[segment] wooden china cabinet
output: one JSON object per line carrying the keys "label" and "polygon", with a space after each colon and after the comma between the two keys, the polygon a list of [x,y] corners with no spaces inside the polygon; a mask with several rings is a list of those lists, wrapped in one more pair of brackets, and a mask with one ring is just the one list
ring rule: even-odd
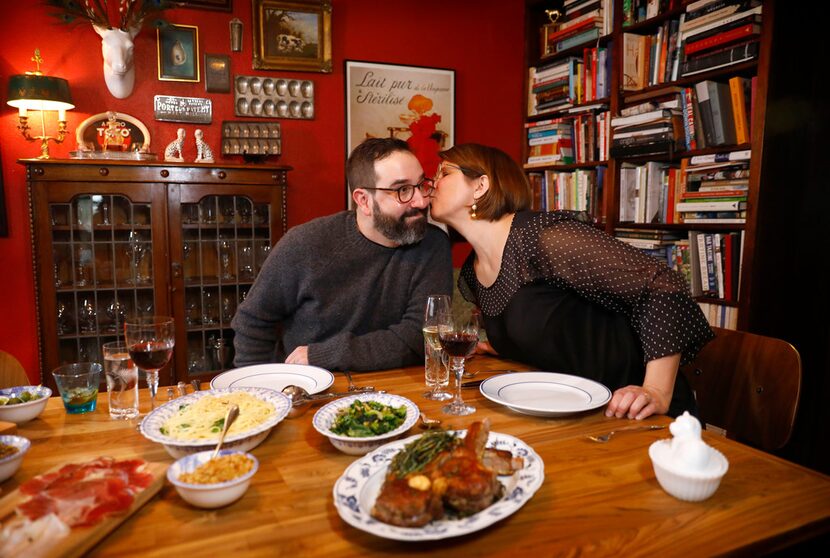
{"label": "wooden china cabinet", "polygon": [[161,385],[209,378],[232,364],[232,332],[229,324],[238,304],[243,301],[270,249],[286,230],[286,208],[287,166],[215,165],[127,161],[21,160],[27,170],[34,252],[34,268],[42,381],[55,388],[50,371],[64,362],[101,361],[103,343],[123,338],[124,319],[137,314],[174,316],[177,327],[173,362],[160,372]]}

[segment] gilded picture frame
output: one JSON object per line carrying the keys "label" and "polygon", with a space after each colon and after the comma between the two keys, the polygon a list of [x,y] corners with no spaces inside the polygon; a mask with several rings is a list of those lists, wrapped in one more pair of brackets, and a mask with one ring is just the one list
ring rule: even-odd
{"label": "gilded picture frame", "polygon": [[332,8],[330,0],[299,0],[289,1],[267,0],[253,0],[253,57],[252,64],[254,69],[304,71],[330,73],[332,69],[331,40],[331,22]]}
{"label": "gilded picture frame", "polygon": [[162,81],[193,82],[200,82],[200,62],[198,32],[198,27],[189,25],[171,24],[163,28],[157,29],[158,79]]}

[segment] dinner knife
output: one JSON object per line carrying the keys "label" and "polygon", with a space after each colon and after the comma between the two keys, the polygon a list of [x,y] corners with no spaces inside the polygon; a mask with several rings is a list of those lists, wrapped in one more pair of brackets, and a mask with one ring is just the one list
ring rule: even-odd
{"label": "dinner knife", "polygon": [[462,388],[476,388],[480,386],[480,384],[485,380],[476,380],[472,381],[464,382],[461,385]]}

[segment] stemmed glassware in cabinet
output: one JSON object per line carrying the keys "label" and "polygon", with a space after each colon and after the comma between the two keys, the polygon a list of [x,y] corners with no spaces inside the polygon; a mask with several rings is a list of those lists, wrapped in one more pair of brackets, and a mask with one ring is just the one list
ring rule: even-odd
{"label": "stemmed glassware in cabinet", "polygon": [[151,410],[155,408],[155,402],[159,381],[159,370],[165,366],[171,359],[175,343],[173,318],[165,316],[148,316],[150,317],[130,318],[125,325],[125,340],[130,356],[137,367],[145,372],[147,384],[150,392]]}
{"label": "stemmed glassware in cabinet", "polygon": [[473,354],[479,339],[479,331],[482,327],[480,314],[476,312],[471,312],[465,316],[451,316],[438,325],[439,340],[442,348],[449,355],[452,371],[456,379],[456,394],[452,402],[443,408],[443,412],[453,415],[466,415],[474,413],[477,409],[463,401],[461,393],[461,385],[466,358]]}
{"label": "stemmed glassware in cabinet", "polygon": [[446,295],[428,295],[425,310],[423,327],[425,358],[425,377],[426,385],[432,389],[422,395],[428,400],[442,401],[452,398],[451,394],[443,390],[448,385],[449,379],[446,357],[439,339],[439,326],[448,322],[451,317],[450,297]]}
{"label": "stemmed glassware in cabinet", "polygon": [[132,230],[129,234],[129,241],[127,250],[127,254],[130,260],[130,264],[132,272],[132,276],[128,282],[132,284],[139,285],[146,282],[147,278],[142,275],[141,264],[147,252],[147,248],[139,232]]}

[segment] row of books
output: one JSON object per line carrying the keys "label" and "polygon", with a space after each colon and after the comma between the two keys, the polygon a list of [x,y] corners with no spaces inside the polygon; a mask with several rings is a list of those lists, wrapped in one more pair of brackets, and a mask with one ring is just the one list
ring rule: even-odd
{"label": "row of books", "polygon": [[613,24],[613,0],[565,0],[562,11],[563,16],[555,22],[542,26],[540,41],[542,57],[549,56],[588,42],[595,41],[600,37],[611,33]]}
{"label": "row of books", "polygon": [[615,232],[617,239],[642,250],[656,258],[666,262],[669,267],[680,272],[688,282],[691,296],[716,298],[734,303],[738,300],[744,232],[717,233],[694,231],[685,232],[675,231],[637,229],[618,227]]}
{"label": "row of books", "polygon": [[624,0],[622,4],[622,24],[624,28],[654,17],[669,10],[674,9],[680,5],[682,0]]}
{"label": "row of books", "polygon": [[582,113],[571,116],[526,123],[528,151],[528,156],[525,167],[543,166],[601,161],[607,160],[609,148],[608,141],[610,134],[610,119],[608,111],[598,113],[590,112]]}
{"label": "row of books", "polygon": [[719,327],[725,329],[737,330],[738,314],[738,308],[714,303],[702,302],[697,302],[711,326]]}
{"label": "row of books", "polygon": [[713,146],[743,144],[751,142],[751,125],[754,95],[757,79],[734,76],[726,83],[708,80],[697,83],[690,87],[682,88],[680,92],[686,143],[689,149],[695,150]]}
{"label": "row of books", "polygon": [[610,93],[611,56],[609,48],[603,47],[585,48],[583,58],[571,56],[550,64],[529,69],[528,95],[528,115],[532,116],[566,109],[574,105],[608,97]]}
{"label": "row of books", "polygon": [[643,164],[623,163],[620,168],[619,199],[619,222],[662,224],[684,223],[691,224],[713,223],[722,224],[745,224],[749,183],[749,161],[752,151],[746,150],[728,153],[705,155],[682,159],[679,167],[674,164],[656,161],[650,161]]}
{"label": "row of books", "polygon": [[698,5],[694,3],[687,5],[687,11],[678,18],[664,21],[655,33],[644,35],[624,32],[622,46],[623,66],[622,89],[630,91],[673,81],[679,78],[755,59],[759,52],[758,38],[761,31],[761,16],[763,7],[760,0],[717,0],[699,8],[695,11],[689,11],[689,6]]}
{"label": "row of books", "polygon": [[534,209],[542,211],[567,210],[583,211],[587,212],[598,222],[602,220],[602,195],[606,172],[606,167],[600,166],[594,169],[576,169],[572,171],[561,171],[547,170],[543,172],[532,172],[527,174],[534,196]]}

